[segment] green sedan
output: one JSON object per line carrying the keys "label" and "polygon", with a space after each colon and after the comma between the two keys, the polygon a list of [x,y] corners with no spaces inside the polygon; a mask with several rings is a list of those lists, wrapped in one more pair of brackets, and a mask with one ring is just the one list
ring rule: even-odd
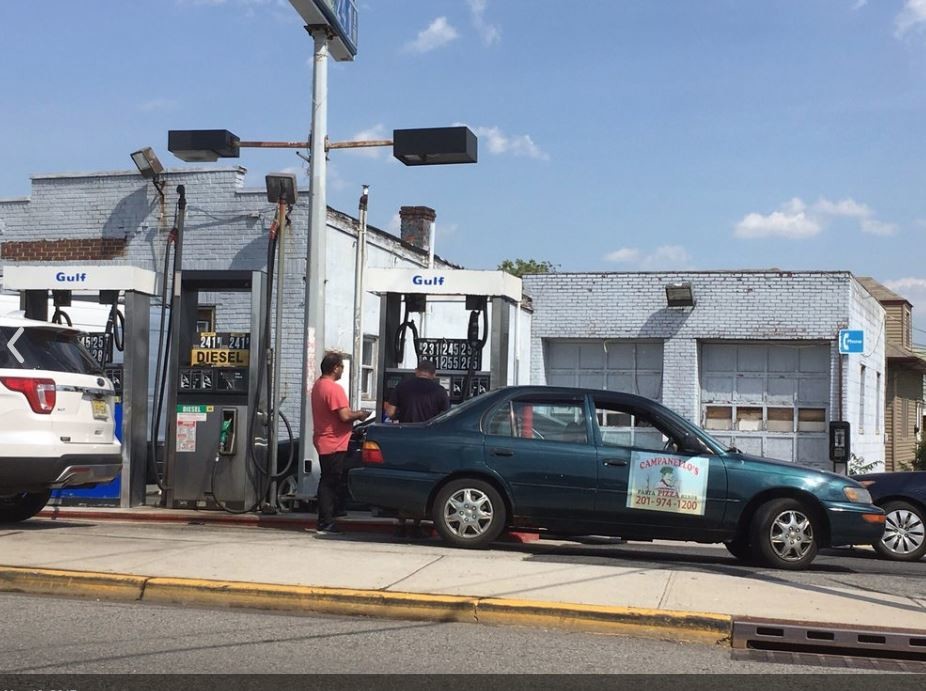
{"label": "green sedan", "polygon": [[529,386],[504,388],[479,396],[424,424],[375,424],[367,427],[362,445],[362,466],[349,472],[349,486],[355,500],[412,517],[431,518],[441,537],[455,547],[485,548],[506,529],[538,529],[561,535],[611,535],[633,540],[671,539],[724,544],[735,557],[784,569],[806,569],[821,547],[873,543],[883,532],[885,516],[862,486],[847,477],[787,462],[751,456],[725,446],[671,410],[651,400],[629,394],[569,388]]}

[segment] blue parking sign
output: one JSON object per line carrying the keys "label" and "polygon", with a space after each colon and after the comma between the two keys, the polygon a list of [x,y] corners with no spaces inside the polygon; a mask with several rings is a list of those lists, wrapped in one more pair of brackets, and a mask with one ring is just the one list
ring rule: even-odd
{"label": "blue parking sign", "polygon": [[859,330],[840,329],[838,336],[839,354],[855,354],[864,352],[864,330]]}

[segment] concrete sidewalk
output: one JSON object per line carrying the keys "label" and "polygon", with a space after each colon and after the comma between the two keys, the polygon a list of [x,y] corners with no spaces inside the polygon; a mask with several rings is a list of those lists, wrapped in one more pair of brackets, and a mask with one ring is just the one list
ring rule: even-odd
{"label": "concrete sidewalk", "polygon": [[[687,562],[641,563],[634,559],[586,557],[556,542],[546,541],[496,546],[483,552],[445,548],[437,539],[407,544],[382,535],[393,525],[387,520],[355,519],[355,527],[378,527],[379,533],[352,533],[323,537],[307,532],[196,524],[196,512],[182,524],[74,519],[72,511],[67,518],[40,518],[0,531],[0,565],[132,575],[148,578],[210,579],[227,584],[211,591],[235,589],[228,582],[335,589],[378,594],[408,594],[527,602],[534,614],[547,608],[555,620],[557,607],[627,608],[652,614],[733,616],[926,630],[926,594],[906,597],[876,590],[845,587],[834,577],[807,581],[782,572],[754,569],[736,563],[720,545],[715,556]],[[551,619],[535,618],[529,621],[543,625]]]}

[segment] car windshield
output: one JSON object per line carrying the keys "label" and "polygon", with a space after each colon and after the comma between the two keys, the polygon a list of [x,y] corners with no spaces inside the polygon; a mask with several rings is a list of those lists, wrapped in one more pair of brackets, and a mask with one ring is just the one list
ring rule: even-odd
{"label": "car windshield", "polygon": [[9,369],[40,370],[100,376],[102,372],[99,364],[80,342],[77,333],[53,328],[28,327],[17,337],[19,329],[11,327],[0,327],[0,367]]}
{"label": "car windshield", "polygon": [[733,447],[729,447],[714,438],[702,429],[684,418],[668,408],[662,407],[661,412],[662,415],[671,419],[671,421],[680,426],[686,431],[690,433],[709,449],[715,452],[719,451],[730,452],[738,451]]}

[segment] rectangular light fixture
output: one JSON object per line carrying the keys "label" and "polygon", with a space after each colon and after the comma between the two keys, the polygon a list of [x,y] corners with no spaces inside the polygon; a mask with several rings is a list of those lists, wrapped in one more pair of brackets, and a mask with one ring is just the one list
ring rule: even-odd
{"label": "rectangular light fixture", "polygon": [[240,154],[239,138],[228,130],[169,130],[168,135],[168,150],[183,161],[190,162],[213,162],[221,158],[238,158]]}
{"label": "rectangular light fixture", "polygon": [[268,201],[272,203],[278,203],[282,201],[290,205],[295,205],[297,198],[296,177],[294,174],[276,173],[278,174],[269,174],[265,177]]}
{"label": "rectangular light fixture", "polygon": [[163,166],[151,147],[146,147],[131,154],[132,159],[144,179],[154,179],[161,175],[164,171]]}
{"label": "rectangular light fixture", "polygon": [[408,166],[452,164],[477,162],[477,137],[468,127],[454,127],[393,130],[393,156]]}
{"label": "rectangular light fixture", "polygon": [[695,304],[693,296],[692,288],[690,283],[678,283],[665,285],[665,290],[668,307],[693,307]]}

